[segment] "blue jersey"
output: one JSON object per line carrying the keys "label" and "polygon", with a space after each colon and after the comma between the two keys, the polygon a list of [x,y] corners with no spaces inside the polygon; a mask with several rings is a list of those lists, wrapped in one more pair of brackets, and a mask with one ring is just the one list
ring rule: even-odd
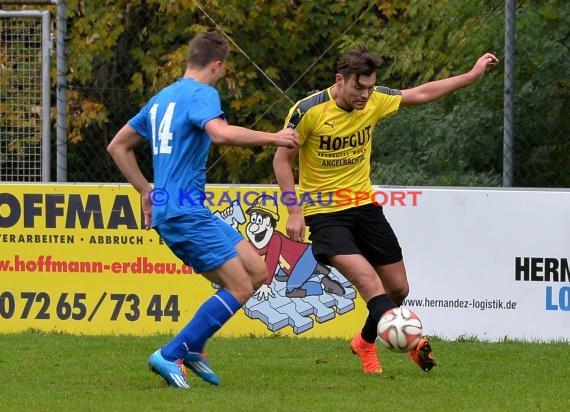
{"label": "blue jersey", "polygon": [[205,170],[211,139],[204,129],[205,124],[211,119],[223,116],[219,95],[216,89],[208,85],[198,82],[191,78],[182,78],[153,96],[135,117],[127,123],[149,142],[153,150],[154,188],[152,226],[154,227],[172,217],[192,213],[192,209],[203,209],[203,196],[206,181]]}

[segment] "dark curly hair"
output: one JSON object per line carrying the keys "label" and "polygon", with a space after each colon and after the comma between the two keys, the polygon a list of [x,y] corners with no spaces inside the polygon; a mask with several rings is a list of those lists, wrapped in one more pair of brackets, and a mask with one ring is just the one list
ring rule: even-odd
{"label": "dark curly hair", "polygon": [[376,72],[378,68],[382,67],[384,63],[382,59],[374,53],[369,50],[366,45],[362,45],[347,52],[338,59],[337,66],[337,72],[347,78],[354,74],[358,77],[361,75],[370,75]]}

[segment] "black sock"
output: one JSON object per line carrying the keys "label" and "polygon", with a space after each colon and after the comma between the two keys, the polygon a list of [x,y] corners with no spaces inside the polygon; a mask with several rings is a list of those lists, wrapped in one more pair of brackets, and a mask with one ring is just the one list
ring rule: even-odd
{"label": "black sock", "polygon": [[368,311],[369,313],[361,333],[362,339],[369,343],[374,343],[377,337],[377,326],[380,319],[383,314],[390,309],[397,307],[397,306],[390,298],[387,294],[383,294],[374,297],[369,300],[367,304]]}

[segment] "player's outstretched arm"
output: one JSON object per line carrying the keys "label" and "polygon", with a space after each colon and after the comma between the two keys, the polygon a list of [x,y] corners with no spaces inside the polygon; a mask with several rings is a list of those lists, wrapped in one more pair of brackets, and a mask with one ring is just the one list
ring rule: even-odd
{"label": "player's outstretched arm", "polygon": [[220,118],[214,118],[206,123],[205,129],[215,144],[242,145],[252,146],[259,145],[272,145],[290,148],[295,148],[299,146],[299,138],[297,132],[293,129],[284,129],[274,133],[258,131],[238,126],[230,125]]}
{"label": "player's outstretched arm", "polygon": [[401,106],[411,106],[425,104],[433,101],[452,93],[461,88],[474,84],[482,78],[488,69],[497,65],[499,61],[497,57],[490,53],[487,53],[480,57],[470,71],[457,76],[452,77],[427,83],[410,89],[401,90],[402,95]]}

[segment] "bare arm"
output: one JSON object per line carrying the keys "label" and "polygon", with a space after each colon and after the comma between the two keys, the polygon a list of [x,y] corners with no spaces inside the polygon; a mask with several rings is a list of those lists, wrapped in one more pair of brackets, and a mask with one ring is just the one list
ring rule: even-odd
{"label": "bare arm", "polygon": [[127,124],[121,128],[106,148],[123,175],[141,195],[143,211],[145,219],[145,228],[149,230],[151,223],[151,217],[152,205],[148,197],[152,187],[142,173],[135,156],[134,149],[143,139],[132,127]]}
{"label": "bare arm", "polygon": [[489,68],[498,65],[499,61],[492,53],[487,53],[479,58],[474,66],[469,72],[456,76],[444,79],[426,83],[417,87],[406,89],[401,91],[402,95],[401,106],[404,107],[425,104],[433,101],[452,93],[457,90],[475,83],[481,79]]}
{"label": "bare arm", "polygon": [[287,199],[288,203],[294,203],[287,206],[289,216],[286,227],[287,234],[292,240],[300,242],[304,240],[305,230],[304,218],[302,214],[301,208],[298,204],[298,200],[295,187],[295,182],[291,164],[298,154],[298,148],[290,149],[281,147],[276,150],[273,162],[274,172],[282,194],[288,193]]}
{"label": "bare arm", "polygon": [[294,129],[284,129],[274,133],[258,131],[238,126],[230,125],[220,118],[214,118],[206,123],[205,129],[215,144],[244,145],[271,145],[282,146],[290,148],[298,147],[299,143],[299,139],[297,133]]}

